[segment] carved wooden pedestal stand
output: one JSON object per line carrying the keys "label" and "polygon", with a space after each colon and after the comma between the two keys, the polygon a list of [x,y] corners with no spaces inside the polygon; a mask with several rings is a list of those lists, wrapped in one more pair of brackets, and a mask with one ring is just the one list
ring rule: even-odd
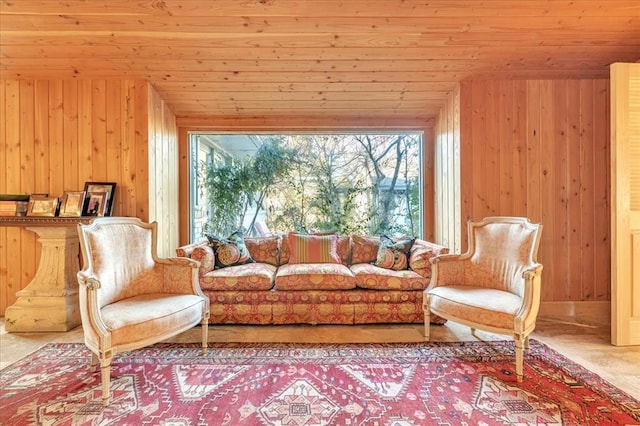
{"label": "carved wooden pedestal stand", "polygon": [[26,287],[16,293],[17,301],[5,310],[5,329],[9,332],[25,332],[68,331],[81,323],[78,299],[78,284],[76,275],[80,268],[79,253],[79,239],[75,225],[82,220],[78,219],[35,219],[25,218],[8,224],[4,220],[2,226],[20,226],[37,234],[42,247],[39,266],[33,279]]}

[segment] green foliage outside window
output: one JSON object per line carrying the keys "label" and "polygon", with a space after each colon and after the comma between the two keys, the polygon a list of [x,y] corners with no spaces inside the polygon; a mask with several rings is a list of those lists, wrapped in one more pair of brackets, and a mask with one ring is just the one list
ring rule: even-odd
{"label": "green foliage outside window", "polygon": [[420,134],[349,135],[327,134],[321,135],[279,135],[261,136],[264,141],[251,159],[233,161],[227,164],[201,165],[200,177],[207,191],[210,219],[205,231],[225,235],[239,229],[251,235],[256,220],[261,216],[272,232],[303,231],[331,231],[347,234],[356,233],[374,235],[382,233],[418,235],[420,231]]}

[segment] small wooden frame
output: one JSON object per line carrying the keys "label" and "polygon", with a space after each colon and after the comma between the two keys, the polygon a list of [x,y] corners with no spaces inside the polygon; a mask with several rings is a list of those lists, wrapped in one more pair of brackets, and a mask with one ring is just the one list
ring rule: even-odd
{"label": "small wooden frame", "polygon": [[32,195],[29,200],[29,204],[27,212],[27,216],[55,217],[59,206],[59,198],[55,197]]}
{"label": "small wooden frame", "polygon": [[100,216],[111,216],[113,212],[116,184],[115,182],[85,182],[84,190],[88,198],[90,193],[98,193],[102,192],[106,193],[106,199],[103,214],[100,214]]}
{"label": "small wooden frame", "polygon": [[88,192],[86,195],[86,200],[82,214],[84,216],[105,216],[105,211],[107,208],[107,192]]}
{"label": "small wooden frame", "polygon": [[59,215],[59,217],[78,217],[82,216],[82,212],[84,204],[85,198],[85,191],[68,191],[64,193],[61,204]]}

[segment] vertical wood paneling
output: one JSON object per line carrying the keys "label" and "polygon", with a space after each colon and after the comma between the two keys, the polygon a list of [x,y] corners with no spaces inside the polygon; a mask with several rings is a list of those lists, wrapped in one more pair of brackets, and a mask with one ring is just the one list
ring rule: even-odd
{"label": "vertical wood paneling", "polygon": [[[3,190],[7,193],[19,193],[21,189],[20,152],[20,145],[19,126],[7,124],[12,123],[19,123],[20,117],[20,97],[19,93],[20,81],[6,81],[5,86],[5,120],[4,133],[6,150],[0,157],[4,157],[6,161],[6,185]],[[22,263],[23,257],[21,251],[22,232],[15,228],[7,228],[6,233],[6,249],[1,255],[5,258],[4,262],[7,266],[5,283],[0,283],[4,292],[6,288],[6,299],[8,304],[15,302],[15,292],[21,289],[23,267]],[[19,256],[14,255],[19,252]]]}
{"label": "vertical wood paneling", "polygon": [[514,191],[512,207],[517,216],[526,215],[528,202],[527,201],[527,145],[526,138],[528,133],[526,125],[528,108],[518,100],[527,98],[527,81],[516,81],[511,105],[514,110],[514,123],[511,137],[513,138],[516,147],[512,151],[512,163],[514,167],[513,177],[514,183],[513,187]]}
{"label": "vertical wood paneling", "polygon": [[120,178],[120,187],[118,197],[121,211],[127,211],[131,212],[135,211],[135,181],[136,159],[135,117],[136,111],[133,103],[136,89],[135,85],[135,81],[128,80],[121,82],[123,95],[121,99],[121,104],[120,108],[124,115],[121,144],[121,152],[122,172]]}
{"label": "vertical wood paneling", "polygon": [[571,300],[566,298],[569,289],[568,264],[569,259],[566,255],[556,256],[560,253],[568,253],[568,154],[569,150],[567,136],[567,90],[566,81],[555,81],[552,83],[553,89],[553,113],[552,129],[554,137],[553,142],[554,147],[553,154],[554,167],[553,172],[556,176],[554,188],[549,188],[554,194],[556,201],[552,206],[555,229],[554,242],[554,251],[556,279],[553,283],[554,289],[554,300]]}
{"label": "vertical wood paneling", "polygon": [[149,85],[148,95],[149,109],[148,121],[149,135],[149,176],[153,178],[149,182],[150,201],[149,206],[149,220],[158,222],[158,254],[165,257],[175,255],[175,249],[179,244],[179,238],[178,219],[179,215],[178,196],[178,146],[177,129],[174,116],[156,91]]}
{"label": "vertical wood paneling", "polygon": [[585,301],[610,299],[608,271],[610,271],[609,246],[608,141],[608,96],[606,80],[542,80],[524,82],[478,81],[461,84],[461,116],[462,176],[461,189],[463,217],[470,216],[476,221],[489,214],[526,216],[544,225],[538,260],[544,264],[542,298],[546,301]]}
{"label": "vertical wood paneling", "polygon": [[[49,179],[46,187],[42,188],[41,192],[48,192],[51,196],[61,194],[65,190],[64,185],[64,122],[65,118],[64,111],[63,88],[64,84],[62,80],[50,81],[49,88],[49,150],[51,163],[48,168],[49,172]],[[44,186],[44,183],[31,182],[34,187],[40,186]],[[25,193],[34,192],[29,190],[29,186],[21,189]]]}
{"label": "vertical wood paneling", "polygon": [[[594,80],[583,80],[579,82],[580,104],[580,123],[579,127],[580,135],[580,149],[579,186],[580,196],[579,205],[595,206],[595,172],[594,165],[596,153],[594,135],[594,98]],[[595,277],[595,216],[581,207],[578,213],[581,225],[579,234],[580,240],[580,258],[578,265],[581,269],[582,279],[580,283],[582,290],[579,300],[595,300],[595,282],[587,277]]]}
{"label": "vertical wood paneling", "polygon": [[[33,187],[35,176],[35,168],[34,155],[35,151],[34,130],[34,125],[35,121],[34,116],[35,111],[34,104],[34,86],[32,81],[20,81],[19,90],[20,115],[19,126],[20,160],[20,172],[22,176],[20,184],[20,193],[24,193],[26,188]],[[21,236],[20,252],[22,257],[22,280],[29,280],[33,277],[36,266],[40,256],[36,235],[32,233],[28,233]]]}
{"label": "vertical wood paneling", "polygon": [[[116,182],[122,186],[121,175],[122,166],[121,161],[122,120],[121,99],[122,97],[121,82],[117,80],[107,80],[106,85],[106,133],[105,137],[106,147],[106,172],[105,181]],[[120,197],[116,196],[114,206],[113,215],[117,216],[122,214],[122,202]]]}
{"label": "vertical wood paneling", "polygon": [[422,151],[423,163],[423,225],[423,237],[429,241],[435,241],[436,229],[436,225],[435,218],[436,218],[434,205],[435,201],[435,155],[436,149],[434,128],[426,128],[423,132],[423,147]]}
{"label": "vertical wood paneling", "polygon": [[63,165],[63,190],[77,190],[79,162],[78,125],[78,114],[79,110],[78,101],[78,82],[75,80],[63,82],[63,109],[64,113],[63,128],[63,156],[64,160]]}
{"label": "vertical wood paneling", "polygon": [[[0,157],[0,193],[7,193],[7,188],[8,171],[7,156],[9,151],[7,143],[6,131],[8,126],[4,124],[0,126],[0,152],[4,153]],[[0,308],[4,312],[3,306],[7,306],[7,294],[9,290],[7,287],[8,262],[9,263],[7,256],[0,254]],[[5,82],[0,80],[0,118],[7,118],[6,107],[6,96]],[[7,234],[7,228],[0,227],[0,253],[8,253]]]}
{"label": "vertical wood paneling", "polygon": [[[568,148],[567,201],[567,243],[569,252],[575,255],[568,257],[568,286],[564,297],[568,300],[581,300],[583,272],[581,268],[581,240],[584,229],[581,213],[581,186],[582,182],[581,177],[581,160],[582,148],[580,130],[580,119],[581,111],[584,107],[581,103],[579,80],[568,80],[567,85],[567,144]],[[590,300],[593,296],[586,295]]]}
{"label": "vertical wood paneling", "polygon": [[[82,80],[78,82],[78,183],[83,179],[87,181],[94,181],[93,172],[93,157],[92,130],[93,126],[92,115],[92,97],[93,93],[92,86],[92,82],[88,80]],[[84,190],[84,186],[76,185],[75,190]]]}
{"label": "vertical wood paneling", "polygon": [[452,253],[460,252],[461,236],[461,228],[457,225],[460,220],[460,175],[461,171],[460,164],[460,123],[459,119],[460,103],[460,90],[457,88],[440,111],[435,128],[436,133],[435,178],[436,183],[435,200],[435,215],[436,231],[434,241],[448,247]]}
{"label": "vertical wood paneling", "polygon": [[595,229],[595,248],[594,261],[595,273],[594,277],[595,291],[595,300],[611,300],[611,287],[610,283],[611,269],[610,259],[611,247],[610,224],[611,224],[610,209],[611,186],[610,169],[610,123],[604,117],[610,117],[610,93],[608,80],[594,80],[594,120],[593,124],[594,132],[595,159],[594,168],[594,199],[595,203],[594,211],[598,213],[594,215]]}
{"label": "vertical wood paneling", "polygon": [[556,271],[555,264],[556,260],[554,248],[556,239],[555,214],[554,208],[557,202],[556,200],[555,187],[556,173],[554,169],[554,152],[555,144],[552,124],[554,115],[552,96],[552,81],[540,81],[540,87],[541,109],[540,113],[541,117],[541,149],[542,153],[541,162],[541,205],[542,215],[540,221],[544,226],[539,251],[539,260],[544,266],[544,284],[542,290],[542,300],[554,300],[554,289],[556,281]]}
{"label": "vertical wood paneling", "polygon": [[[117,185],[115,215],[136,216],[147,221],[149,197],[149,160],[147,144],[149,131],[148,106],[148,83],[144,81],[4,80],[0,82],[0,119],[3,124],[0,133],[0,193],[47,193],[61,198],[65,190],[82,190],[86,181],[115,181]],[[34,234],[23,229],[2,227],[0,233],[0,314],[15,301],[15,293],[26,286],[34,276],[39,260],[39,245]],[[176,147],[168,147],[165,155],[158,158],[158,162],[169,164],[166,179],[159,186],[176,185],[177,158]],[[158,137],[167,139],[169,145],[175,145],[176,137],[175,117],[166,109]],[[176,224],[177,202],[173,201],[171,206],[158,206],[158,211],[176,211],[166,223]],[[164,253],[177,247],[177,228],[165,242]],[[166,190],[171,194],[178,193],[171,187]],[[178,198],[172,196],[161,199]]]}
{"label": "vertical wood paneling", "polygon": [[[107,181],[107,152],[106,125],[107,121],[106,108],[107,97],[106,94],[106,83],[103,79],[92,82],[92,106],[91,110],[92,114],[91,120],[92,124],[92,130],[93,174],[92,181],[100,182]],[[120,190],[116,186],[116,191]]]}

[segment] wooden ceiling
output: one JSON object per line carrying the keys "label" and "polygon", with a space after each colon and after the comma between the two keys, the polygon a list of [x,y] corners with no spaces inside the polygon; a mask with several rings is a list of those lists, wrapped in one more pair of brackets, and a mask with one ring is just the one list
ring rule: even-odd
{"label": "wooden ceiling", "polygon": [[459,81],[469,79],[537,79],[608,78],[608,66],[614,62],[637,62],[640,57],[640,0],[436,0],[432,1],[362,0],[4,0],[0,2],[0,70],[2,79],[148,79],[178,117],[228,116],[232,117],[307,116],[344,119],[359,117],[428,119],[434,117]]}

